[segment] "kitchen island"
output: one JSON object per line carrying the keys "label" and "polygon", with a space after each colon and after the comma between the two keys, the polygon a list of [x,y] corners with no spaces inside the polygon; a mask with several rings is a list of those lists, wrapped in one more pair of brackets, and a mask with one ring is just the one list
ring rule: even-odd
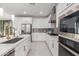
{"label": "kitchen island", "polygon": [[[8,52],[9,54],[11,50],[14,50],[14,54],[11,56],[26,56],[28,52],[30,49],[31,43],[31,39],[30,35],[21,35],[17,37],[22,37],[24,38],[20,40],[15,43],[0,43],[0,56],[7,56]],[[7,39],[0,38],[1,39],[3,39],[3,41]]]}

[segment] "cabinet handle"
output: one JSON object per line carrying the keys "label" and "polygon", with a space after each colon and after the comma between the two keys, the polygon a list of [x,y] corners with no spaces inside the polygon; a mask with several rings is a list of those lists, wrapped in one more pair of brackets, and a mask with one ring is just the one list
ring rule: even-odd
{"label": "cabinet handle", "polygon": [[26,49],[24,45],[24,47],[24,52]]}
{"label": "cabinet handle", "polygon": [[52,48],[54,48],[54,43],[52,43]]}
{"label": "cabinet handle", "polygon": [[52,48],[54,48],[54,40],[52,40]]}

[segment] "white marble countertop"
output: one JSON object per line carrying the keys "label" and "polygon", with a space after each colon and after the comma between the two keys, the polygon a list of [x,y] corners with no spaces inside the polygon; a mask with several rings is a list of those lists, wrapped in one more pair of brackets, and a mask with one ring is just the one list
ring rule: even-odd
{"label": "white marble countertop", "polygon": [[[2,56],[11,50],[15,48],[22,42],[25,40],[24,38],[27,38],[31,35],[21,35],[18,37],[24,37],[23,39],[18,41],[18,42],[11,44],[0,44],[0,56]],[[6,39],[5,38],[0,38],[1,39],[0,43],[1,42],[6,41]],[[3,39],[3,41],[2,40]]]}
{"label": "white marble countertop", "polygon": [[79,42],[79,39],[74,38],[64,35],[59,34],[59,36],[63,37],[76,42]]}

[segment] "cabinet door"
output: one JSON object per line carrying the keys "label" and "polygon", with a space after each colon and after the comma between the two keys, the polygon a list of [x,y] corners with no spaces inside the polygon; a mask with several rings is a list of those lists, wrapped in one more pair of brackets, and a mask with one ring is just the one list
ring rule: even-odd
{"label": "cabinet door", "polygon": [[58,37],[55,37],[54,41],[54,45],[53,46],[54,48],[53,51],[54,49],[53,54],[54,56],[58,56]]}
{"label": "cabinet door", "polygon": [[25,48],[24,49],[25,55],[27,55],[31,47],[31,39],[32,38],[28,37],[25,42],[24,45],[25,43]]}
{"label": "cabinet door", "polygon": [[24,55],[26,56],[28,52],[27,49],[28,49],[26,44],[24,47]]}
{"label": "cabinet door", "polygon": [[16,48],[15,51],[15,56],[24,56],[24,46],[20,46]]}
{"label": "cabinet door", "polygon": [[29,36],[26,43],[27,43],[28,52],[30,50],[31,46],[31,40]]}
{"label": "cabinet door", "polygon": [[26,38],[26,41],[24,43],[24,52],[25,56],[26,56],[28,52],[28,48],[27,43],[28,45],[27,40]]}
{"label": "cabinet door", "polygon": [[26,39],[22,42],[20,42],[22,43],[18,45],[15,49],[15,56],[26,56],[31,46],[31,41],[30,37],[26,38],[23,39]]}
{"label": "cabinet door", "polygon": [[15,55],[18,56],[25,56],[25,42],[27,41],[24,41],[20,43],[15,49]]}
{"label": "cabinet door", "polygon": [[47,35],[46,40],[46,42],[48,46],[49,47],[51,43],[51,39],[52,39],[50,35]]}

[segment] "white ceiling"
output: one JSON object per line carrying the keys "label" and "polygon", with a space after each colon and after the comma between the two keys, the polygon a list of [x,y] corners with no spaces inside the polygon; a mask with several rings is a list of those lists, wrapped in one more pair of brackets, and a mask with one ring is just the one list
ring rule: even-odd
{"label": "white ceiling", "polygon": [[[49,14],[51,10],[55,4],[53,3],[37,3],[34,5],[33,5],[29,3],[0,3],[0,7],[1,7],[7,12],[11,14],[15,14],[17,16],[45,16],[49,15]],[[24,10],[26,13],[27,14],[24,14]]]}

